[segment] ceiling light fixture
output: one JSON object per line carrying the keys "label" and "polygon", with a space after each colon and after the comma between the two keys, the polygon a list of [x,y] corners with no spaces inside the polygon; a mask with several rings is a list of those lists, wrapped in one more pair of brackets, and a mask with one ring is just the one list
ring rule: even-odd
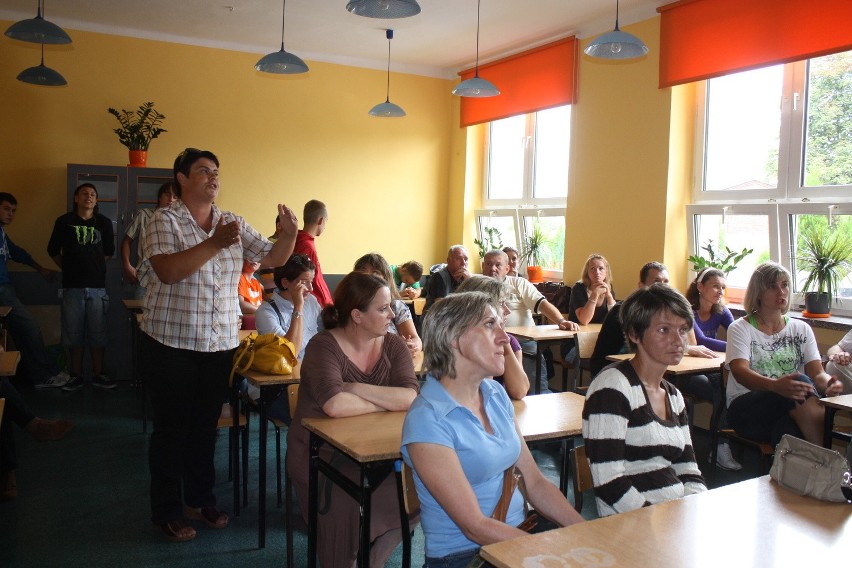
{"label": "ceiling light fixture", "polygon": [[32,43],[45,44],[68,44],[72,42],[71,38],[61,27],[48,21],[43,18],[43,1],[39,0],[37,14],[36,18],[19,21],[13,24],[6,30],[5,35],[11,38]]}
{"label": "ceiling light fixture", "polygon": [[58,72],[44,65],[44,45],[42,44],[41,48],[42,52],[40,65],[28,68],[21,72],[17,77],[18,80],[26,83],[41,86],[62,86],[67,85],[66,79]]}
{"label": "ceiling light fixture", "polygon": [[414,16],[420,13],[421,9],[416,0],[352,0],[347,3],[346,8],[349,12],[360,16],[383,19],[394,19]]}
{"label": "ceiling light fixture", "polygon": [[284,50],[284,36],[286,0],[282,0],[282,32],[281,47],[279,51],[271,53],[261,58],[255,66],[256,70],[261,72],[275,74],[298,74],[307,72],[309,69],[306,63],[302,59],[295,55]]}
{"label": "ceiling light fixture", "polygon": [[393,39],[393,29],[386,29],[386,37],[388,41],[387,85],[386,92],[386,101],[376,105],[369,111],[370,116],[381,117],[402,117],[406,116],[405,111],[397,105],[389,101],[390,67],[391,40]]}
{"label": "ceiling light fixture", "polygon": [[630,59],[640,57],[648,53],[649,49],[641,39],[629,33],[619,30],[619,2],[616,0],[617,6],[615,27],[614,31],[603,34],[595,39],[585,48],[584,52],[589,56],[604,59]]}
{"label": "ceiling light fixture", "polygon": [[461,82],[452,92],[453,94],[464,97],[476,97],[478,98],[495,96],[501,94],[496,86],[488,81],[479,77],[479,68],[478,64],[479,58],[480,9],[481,0],[477,0],[477,24],[476,47],[476,56],[475,73],[474,77]]}

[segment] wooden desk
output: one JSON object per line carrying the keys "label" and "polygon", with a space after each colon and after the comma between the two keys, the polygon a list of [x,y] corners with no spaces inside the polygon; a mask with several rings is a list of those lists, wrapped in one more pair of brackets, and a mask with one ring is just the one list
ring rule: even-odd
{"label": "wooden desk", "polygon": [[852,443],[852,435],[842,432],[834,433],[833,428],[834,419],[835,415],[838,410],[852,413],[852,394],[848,394],[832,397],[824,398],[820,399],[820,403],[825,407],[824,432],[824,447],[831,448],[833,438],[844,439],[849,443]]}
{"label": "wooden desk", "polygon": [[[361,513],[361,542],[358,558],[358,566],[369,566],[371,491],[380,484],[392,470],[393,463],[402,457],[400,450],[405,412],[381,412],[345,418],[316,418],[304,419],[302,424],[310,433],[308,564],[310,568],[316,567],[318,481],[320,471],[359,502]],[[554,393],[529,397],[513,403],[521,433],[527,442],[572,439],[581,434],[583,397],[574,393]],[[361,470],[361,485],[355,484],[319,456],[320,447],[326,442],[358,465]],[[560,484],[567,488],[567,447],[563,442],[563,461]]]}
{"label": "wooden desk", "polygon": [[[668,366],[666,374],[668,376],[700,374],[719,371],[721,366],[725,361],[725,352],[715,352],[717,357],[711,358],[704,358],[685,355],[679,364]],[[634,355],[633,353],[606,356],[608,361],[620,361],[632,359]]]}
{"label": "wooden desk", "polygon": [[0,376],[15,376],[21,356],[19,351],[4,351],[0,353]]}
{"label": "wooden desk", "polygon": [[123,299],[122,301],[124,305],[127,310],[133,313],[141,313],[143,310],[143,300],[139,299]]}
{"label": "wooden desk", "polygon": [[[252,385],[258,388],[260,393],[259,404],[259,450],[258,481],[259,485],[258,496],[258,548],[265,548],[266,518],[266,473],[268,429],[267,414],[268,407],[281,393],[289,384],[298,384],[300,380],[300,363],[296,364],[291,375],[281,375],[265,374],[250,370],[241,375]],[[236,432],[239,422],[238,406],[234,404],[234,428],[231,432]],[[238,464],[234,464],[233,472],[239,470]],[[244,329],[240,333],[242,340]],[[290,516],[285,520],[290,523]]]}
{"label": "wooden desk", "polygon": [[483,558],[498,568],[598,566],[634,566],[697,567],[746,566],[754,568],[801,568],[805,566],[833,566],[847,558],[852,540],[852,508],[847,504],[830,503],[798,495],[780,487],[766,475],[703,493],[551,531],[484,546],[481,550]]}
{"label": "wooden desk", "polygon": [[544,350],[555,344],[561,344],[574,338],[578,332],[591,331],[600,331],[601,324],[590,324],[582,327],[577,331],[560,330],[558,325],[548,324],[550,325],[522,326],[512,326],[504,328],[506,332],[513,335],[520,341],[536,341],[536,367],[535,380],[533,386],[533,394],[540,394],[541,360],[541,355]]}

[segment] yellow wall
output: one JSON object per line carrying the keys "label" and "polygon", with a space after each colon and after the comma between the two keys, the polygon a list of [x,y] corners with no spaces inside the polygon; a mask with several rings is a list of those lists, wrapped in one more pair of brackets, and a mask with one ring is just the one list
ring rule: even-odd
{"label": "yellow wall", "polygon": [[[576,280],[588,255],[595,252],[606,256],[612,268],[617,296],[624,297],[637,285],[639,268],[649,260],[665,261],[676,274],[680,274],[677,263],[686,264],[679,256],[668,254],[667,244],[685,240],[685,227],[682,221],[682,211],[668,210],[667,205],[668,195],[671,90],[658,88],[659,17],[624,28],[642,39],[650,48],[649,55],[637,61],[613,62],[594,60],[585,55],[580,56],[579,93],[572,115],[571,173],[566,217],[565,280],[572,283]],[[580,49],[585,47],[592,38],[586,38]]]}
{"label": "yellow wall", "polygon": [[72,46],[46,48],[45,64],[64,74],[70,85],[60,88],[34,87],[14,79],[22,69],[39,63],[39,46],[2,38],[4,58],[0,59],[0,88],[2,92],[0,152],[0,190],[13,192],[19,200],[19,215],[8,233],[43,263],[48,261],[45,250],[53,219],[65,211],[66,163],[126,165],[128,154],[111,131],[117,124],[106,108],[133,108],[150,99],[165,116],[167,132],[150,145],[149,167],[170,167],[175,156],[186,146],[212,149],[221,159],[222,189],[219,205],[241,214],[263,234],[270,234],[277,201],[295,207],[300,217],[303,203],[313,197],[328,203],[331,222],[317,245],[326,273],[347,273],[356,257],[372,250],[382,251],[392,263],[417,258],[427,265],[444,258],[447,244],[460,234],[463,214],[449,207],[451,197],[464,192],[464,131],[459,128],[451,81],[393,73],[391,79],[391,99],[408,111],[404,119],[375,119],[366,112],[385,96],[385,72],[312,62],[305,76],[269,77],[252,70],[259,55],[72,31]]}
{"label": "yellow wall", "polygon": [[[271,232],[276,202],[282,201],[300,210],[305,201],[315,197],[328,203],[331,223],[318,243],[325,272],[342,274],[364,251],[379,250],[393,263],[415,258],[427,265],[444,260],[447,246],[461,241],[475,252],[473,211],[481,202],[483,128],[458,128],[458,100],[449,93],[453,82],[393,73],[390,97],[409,113],[404,119],[374,119],[366,111],[383,98],[384,72],[313,62],[307,76],[265,77],[251,69],[258,55],[74,31],[72,46],[47,48],[46,63],[70,80],[65,88],[38,88],[14,80],[19,71],[38,62],[38,46],[6,39],[0,72],[4,101],[0,114],[5,136],[0,141],[0,171],[5,189],[18,195],[20,214],[9,234],[43,261],[51,221],[65,210],[65,163],[126,164],[126,152],[111,131],[115,124],[106,107],[131,108],[151,99],[165,115],[168,132],[151,144],[150,166],[169,167],[175,155],[187,146],[213,149],[222,161],[222,206],[242,214],[263,233]],[[685,223],[683,218],[688,122],[671,121],[672,90],[657,88],[659,17],[626,28],[649,44],[651,54],[639,62],[607,63],[580,56],[578,100],[573,110],[572,163],[566,227],[565,280],[574,281],[588,253],[601,252],[611,261],[619,297],[633,289],[640,264],[656,258],[668,263],[679,286],[685,286]]]}

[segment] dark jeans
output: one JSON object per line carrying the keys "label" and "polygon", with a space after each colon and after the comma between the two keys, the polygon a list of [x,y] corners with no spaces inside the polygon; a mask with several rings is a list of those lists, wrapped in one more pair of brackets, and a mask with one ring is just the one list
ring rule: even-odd
{"label": "dark jeans", "polygon": [[[770,391],[751,391],[737,397],[731,403],[728,410],[728,418],[730,426],[740,435],[753,440],[770,443],[774,446],[779,442],[783,434],[790,434],[799,438],[803,437],[802,433],[795,422],[790,413],[799,402],[782,396]],[[812,381],[805,375],[799,375],[798,380],[813,385]]]}
{"label": "dark jeans", "polygon": [[425,557],[424,568],[466,568],[473,558],[477,556],[479,548],[459,552],[442,557],[435,558]]}
{"label": "dark jeans", "polygon": [[[714,411],[721,405],[722,409],[719,425],[720,428],[728,428],[726,404],[722,397],[722,393],[720,385],[722,378],[720,373],[710,373],[706,375],[690,375],[677,377],[676,386],[683,394],[692,396],[700,400],[708,401],[712,403]],[[693,418],[694,411],[693,404],[689,404],[690,419]]]}
{"label": "dark jeans", "polygon": [[141,337],[141,360],[145,362],[144,376],[151,402],[153,427],[149,447],[149,465],[151,477],[151,495],[152,521],[157,525],[183,518],[182,503],[195,508],[213,506],[217,503],[212,490],[215,482],[214,459],[217,421],[227,394],[227,382],[233,359],[234,350],[214,352],[198,352],[173,348],[164,345],[143,333]]}
{"label": "dark jeans", "polygon": [[24,428],[36,417],[23,400],[15,387],[5,377],[0,380],[0,398],[5,398],[5,408],[0,429],[0,471],[4,472],[17,469],[18,464],[16,454],[12,424],[17,424],[20,428]]}
{"label": "dark jeans", "polygon": [[56,366],[50,359],[46,351],[42,334],[37,322],[17,297],[14,288],[9,284],[2,284],[0,288],[0,305],[10,306],[12,309],[5,319],[5,324],[16,345],[21,354],[21,359],[33,384],[40,384],[58,372]]}

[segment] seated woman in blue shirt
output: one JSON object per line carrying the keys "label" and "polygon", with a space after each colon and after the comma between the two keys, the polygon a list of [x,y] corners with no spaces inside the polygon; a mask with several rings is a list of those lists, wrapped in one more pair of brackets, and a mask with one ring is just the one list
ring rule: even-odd
{"label": "seated woman in blue shirt", "polygon": [[421,503],[421,521],[425,536],[426,567],[464,567],[477,553],[480,546],[525,535],[517,526],[524,520],[523,498],[516,488],[504,523],[490,517],[501,496],[505,469],[516,466],[523,475],[529,499],[537,512],[563,527],[583,520],[556,487],[541,474],[518,430],[512,404],[503,388],[493,381],[483,379],[504,373],[504,347],[509,340],[503,329],[500,305],[490,296],[478,291],[451,295],[434,304],[424,319],[424,365],[430,370],[426,382],[409,410],[404,424],[401,450],[406,463],[413,468],[416,490]]}

